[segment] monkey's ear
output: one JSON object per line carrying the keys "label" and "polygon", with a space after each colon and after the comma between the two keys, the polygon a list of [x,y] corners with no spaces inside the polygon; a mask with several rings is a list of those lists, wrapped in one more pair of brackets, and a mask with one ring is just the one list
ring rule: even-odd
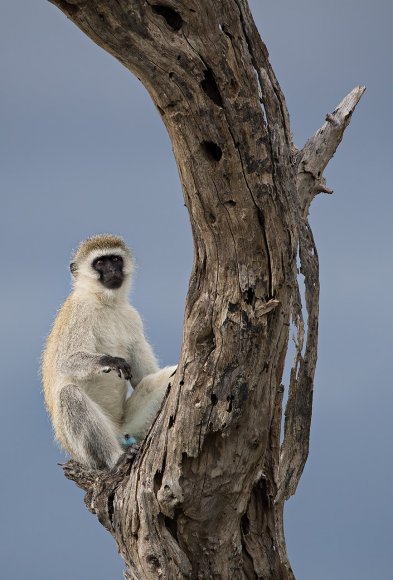
{"label": "monkey's ear", "polygon": [[77,271],[77,266],[75,262],[71,262],[70,265],[70,270],[72,275],[75,276]]}

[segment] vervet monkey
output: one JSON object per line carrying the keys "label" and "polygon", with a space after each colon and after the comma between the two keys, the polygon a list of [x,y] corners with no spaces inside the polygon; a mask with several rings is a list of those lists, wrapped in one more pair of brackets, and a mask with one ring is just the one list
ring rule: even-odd
{"label": "vervet monkey", "polygon": [[[74,285],[73,290],[59,311],[43,353],[42,371],[45,399],[58,442],[76,460],[92,468],[112,468],[123,451],[120,442],[127,446],[146,434],[154,415],[162,401],[168,383],[166,369],[159,370],[156,358],[144,335],[143,326],[139,313],[127,302],[133,270],[132,255],[121,237],[110,235],[99,235],[90,238],[81,243],[70,264]],[[127,404],[130,410],[128,414],[133,417],[139,416],[135,438],[131,429],[133,423],[125,417],[125,407],[129,380],[135,388],[142,379],[146,380],[136,392],[141,409],[135,404]],[[163,386],[156,376],[156,372],[165,381]],[[121,427],[126,418],[127,432]]]}

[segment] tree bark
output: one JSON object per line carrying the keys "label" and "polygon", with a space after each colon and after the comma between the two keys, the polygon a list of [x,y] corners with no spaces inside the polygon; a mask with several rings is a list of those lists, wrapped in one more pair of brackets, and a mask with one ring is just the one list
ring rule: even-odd
{"label": "tree bark", "polygon": [[[300,152],[292,144],[287,106],[268,59],[268,52],[256,29],[246,0],[50,0],[95,42],[113,55],[141,80],[152,97],[171,138],[193,232],[195,255],[186,305],[183,342],[179,366],[157,418],[141,447],[124,456],[113,473],[88,472],[72,461],[65,466],[66,475],[87,491],[86,503],[115,538],[127,567],[125,578],[143,580],[161,578],[237,579],[250,578],[283,579],[294,578],[286,553],[283,524],[284,501],[296,490],[308,453],[318,327],[318,258],[307,216],[312,198],[320,191],[328,191],[321,174],[338,145],[364,88],[356,87]],[[283,391],[281,384],[291,321],[296,329],[297,350],[289,386],[282,445],[280,441]],[[305,279],[307,331],[302,316],[302,299],[297,280],[298,266]]]}

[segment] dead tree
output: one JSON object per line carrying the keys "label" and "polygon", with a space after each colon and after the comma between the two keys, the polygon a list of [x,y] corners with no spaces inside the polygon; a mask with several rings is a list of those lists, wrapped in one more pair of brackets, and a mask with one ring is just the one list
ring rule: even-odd
{"label": "dead tree", "polygon": [[[358,86],[345,98],[301,151],[293,146],[285,100],[245,0],[50,0],[97,44],[109,52],[141,80],[153,100],[170,135],[192,227],[195,255],[186,305],[182,351],[178,369],[156,421],[139,450],[129,454],[113,473],[90,473],[71,461],[65,468],[66,474],[87,491],[86,503],[115,538],[127,567],[127,579],[283,579],[294,578],[286,552],[283,525],[283,504],[295,491],[308,454],[318,327],[318,258],[307,216],[310,203],[318,192],[329,192],[322,174],[340,141],[364,89]],[[296,351],[285,412],[284,439],[280,446],[283,391],[282,378],[291,322],[296,329]],[[298,278],[299,269],[305,280],[306,325],[303,320]]]}

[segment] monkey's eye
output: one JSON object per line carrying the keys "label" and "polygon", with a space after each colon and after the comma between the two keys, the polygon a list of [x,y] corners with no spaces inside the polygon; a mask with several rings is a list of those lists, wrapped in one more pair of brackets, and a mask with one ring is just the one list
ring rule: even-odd
{"label": "monkey's eye", "polygon": [[97,265],[99,266],[103,265],[104,261],[101,259],[97,259],[99,260],[96,260],[94,265],[97,266]]}
{"label": "monkey's eye", "polygon": [[120,258],[116,256],[115,255],[112,259],[113,262],[119,262]]}

